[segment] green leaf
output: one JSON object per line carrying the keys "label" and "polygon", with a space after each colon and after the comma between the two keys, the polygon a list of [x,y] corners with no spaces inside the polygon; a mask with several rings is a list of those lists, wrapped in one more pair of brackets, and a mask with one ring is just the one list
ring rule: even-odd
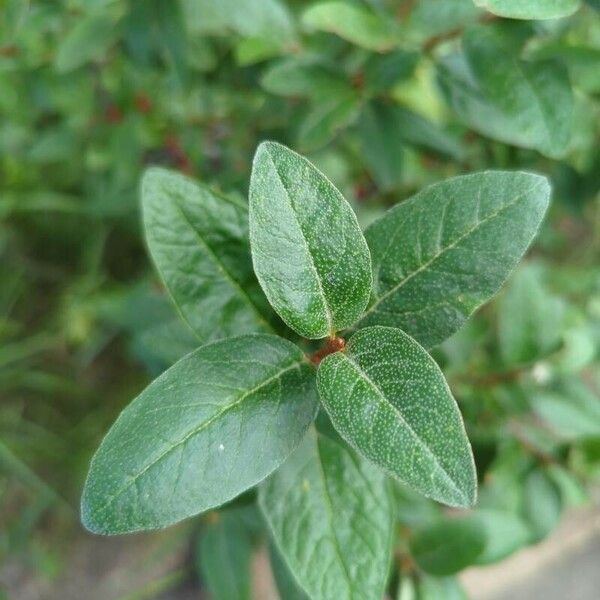
{"label": "green leaf", "polygon": [[198,565],[200,573],[207,586],[213,600],[251,600],[251,560],[252,548],[250,535],[242,520],[237,518],[236,510],[221,512],[215,515],[216,521],[208,524],[202,531],[198,546]]}
{"label": "green leaf", "polygon": [[471,27],[463,36],[463,53],[446,57],[439,64],[439,80],[447,101],[465,123],[482,134],[506,143],[533,149],[554,158],[562,156],[567,149],[571,133],[574,101],[567,71],[562,64],[554,60],[526,61],[519,59],[514,39],[499,29],[488,26]]}
{"label": "green leaf", "polygon": [[425,572],[438,576],[445,576],[454,574],[474,563],[485,548],[486,538],[485,531],[478,521],[468,518],[447,519],[434,523],[416,531],[410,542],[410,552],[417,563]]}
{"label": "green leaf", "polygon": [[122,533],[162,527],[224,503],[262,480],[281,464],[300,441],[315,415],[317,402],[313,370],[298,347],[280,338],[266,335],[246,335],[206,345],[182,359],[152,383],[124,410],[103,441],[92,461],[82,500],[82,521],[89,530],[99,533]]}
{"label": "green leaf", "polygon": [[342,94],[346,94],[351,90],[348,80],[332,67],[312,59],[292,57],[281,60],[267,68],[261,79],[261,86],[270,93],[287,97],[308,97],[317,98],[323,101],[332,95],[337,97]]}
{"label": "green leaf", "polygon": [[389,191],[399,186],[401,180],[404,150],[403,149],[403,141],[393,119],[393,108],[382,103],[371,102],[364,107],[359,123],[359,130],[363,160],[366,162],[377,185],[384,191]]}
{"label": "green leaf", "polygon": [[284,146],[273,142],[262,142],[254,159],[250,189],[250,240],[255,271],[263,289],[271,304],[286,323],[301,335],[308,338],[322,338],[354,323],[365,308],[371,289],[371,272],[369,251],[352,209],[332,183],[307,160]]}
{"label": "green leaf", "polygon": [[274,543],[269,543],[269,553],[272,570],[279,594],[280,600],[310,600],[309,596],[305,593],[296,581],[290,571],[288,567]]}
{"label": "green leaf", "polygon": [[592,437],[600,438],[600,399],[581,382],[574,380],[556,391],[539,392],[532,395],[531,401],[534,411],[550,425],[552,429],[568,440],[584,439]]}
{"label": "green leaf", "polygon": [[536,469],[529,474],[525,481],[525,489],[523,507],[523,516],[529,525],[533,537],[532,542],[539,542],[549,534],[557,525],[560,519],[562,508],[560,492],[553,480],[541,469]]}
{"label": "green leaf", "polygon": [[259,487],[259,501],[278,547],[295,577],[313,600],[381,600],[386,583],[393,535],[393,508],[385,475],[337,443],[311,429],[300,446],[277,472]]}
{"label": "green leaf", "polygon": [[303,118],[299,126],[297,136],[299,146],[306,151],[310,151],[318,149],[330,142],[343,130],[352,124],[359,115],[360,107],[360,97],[351,89],[350,91],[334,94],[316,102]]}
{"label": "green leaf", "polygon": [[302,21],[305,26],[312,29],[333,33],[354,44],[373,51],[384,52],[398,45],[400,40],[397,28],[394,24],[394,20],[346,1],[324,1],[316,4],[308,8],[302,15]]}
{"label": "green leaf", "polygon": [[347,442],[376,464],[422,494],[453,506],[471,506],[476,498],[476,472],[471,450],[460,414],[441,371],[435,362],[420,345],[402,331],[386,327],[371,327],[355,333],[343,351],[329,355],[320,364],[317,377],[320,398],[336,429]]}
{"label": "green leaf", "polygon": [[547,180],[540,176],[517,172],[484,172],[449,179],[431,186],[390,210],[366,230],[365,235],[371,251],[374,277],[371,303],[358,326],[385,325],[401,328],[426,347],[437,345],[457,331],[474,311],[496,293],[521,258],[536,234],[549,202],[550,190]]}
{"label": "green leaf", "polygon": [[210,33],[227,35],[231,29],[238,34],[247,38],[261,39],[283,47],[292,46],[296,43],[296,35],[292,19],[286,6],[278,0],[222,0],[182,0],[182,6],[188,28],[196,35]]}
{"label": "green leaf", "polygon": [[115,19],[107,15],[101,14],[87,16],[77,21],[75,25],[64,37],[59,44],[55,60],[55,67],[59,73],[65,73],[78,68],[93,60],[100,59],[114,42],[116,38],[117,30],[115,23]]}
{"label": "green leaf", "polygon": [[505,294],[500,299],[498,316],[499,344],[502,357],[507,364],[517,364],[528,363],[545,356],[557,349],[560,344],[565,306],[562,300],[551,295],[543,284],[541,270],[535,265],[526,265],[518,270]]}
{"label": "green leaf", "polygon": [[475,4],[499,16],[516,19],[554,19],[568,16],[577,11],[580,6],[580,0],[474,0]]}
{"label": "green leaf", "polygon": [[418,591],[418,600],[468,600],[466,594],[457,578],[453,577],[433,577],[423,574],[419,580],[417,591]]}
{"label": "green leaf", "polygon": [[420,0],[410,6],[406,20],[401,25],[402,40],[420,46],[428,40],[456,30],[460,30],[468,24],[477,20],[482,12],[474,6],[472,0]]}
{"label": "green leaf", "polygon": [[484,550],[476,559],[476,564],[483,565],[494,563],[500,561],[527,544],[531,536],[529,526],[517,515],[508,511],[488,509],[480,509],[471,517],[481,524],[486,534],[486,542]]}
{"label": "green leaf", "polygon": [[269,315],[269,309],[252,269],[247,230],[247,208],[242,204],[217,195],[209,189],[182,175],[159,168],[150,168],[142,179],[142,198],[143,218],[149,251],[160,275],[182,317],[201,340],[205,341],[247,333],[271,330],[264,315]]}

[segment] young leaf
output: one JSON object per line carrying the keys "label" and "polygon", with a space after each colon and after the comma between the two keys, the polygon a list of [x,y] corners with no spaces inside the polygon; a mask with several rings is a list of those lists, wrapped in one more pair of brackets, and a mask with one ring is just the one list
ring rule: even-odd
{"label": "young leaf", "polygon": [[438,576],[447,576],[455,573],[474,563],[485,547],[486,535],[483,526],[476,520],[467,517],[443,520],[426,526],[416,531],[410,542],[410,552],[417,563],[425,572]]}
{"label": "young leaf", "polygon": [[420,345],[402,331],[386,327],[371,327],[359,331],[351,338],[344,351],[331,354],[321,362],[317,376],[319,395],[336,429],[347,442],[376,464],[424,495],[453,506],[471,506],[476,498],[476,472],[471,450],[460,414],[441,371],[435,362]]}
{"label": "young leaf", "polygon": [[279,466],[298,444],[315,415],[317,401],[313,370],[298,347],[278,337],[266,335],[246,335],[206,345],[183,358],[146,388],[122,413],[105,438],[92,461],[82,500],[82,521],[89,530],[98,533],[121,533],[163,527],[228,501],[263,479]]}
{"label": "young leaf", "polygon": [[251,600],[251,558],[252,548],[250,535],[242,520],[238,518],[235,511],[224,511],[216,514],[216,522],[209,523],[201,532],[198,547],[198,567],[201,575],[207,585],[213,600]]}
{"label": "young leaf", "polygon": [[144,226],[149,250],[157,269],[182,317],[202,342],[246,333],[270,331],[270,327],[264,316],[269,314],[269,309],[254,275],[250,256],[247,228],[247,208],[242,204],[217,195],[209,189],[182,175],[159,168],[152,168],[145,173],[142,183],[142,202]]}
{"label": "young leaf", "polygon": [[373,296],[369,307],[360,321],[358,326],[385,325],[401,328],[427,348],[438,344],[457,331],[474,311],[496,293],[521,258],[536,234],[549,202],[550,189],[546,179],[536,175],[518,172],[484,172],[454,178],[433,185],[390,210],[366,230],[365,235],[371,251],[374,275]]}
{"label": "young leaf", "polygon": [[445,58],[439,65],[439,80],[447,100],[462,120],[477,131],[494,139],[526,148],[533,148],[546,155],[555,158],[562,156],[567,149],[571,134],[574,99],[567,71],[561,63],[552,60],[536,61],[524,61],[519,58],[514,39],[499,29],[488,26],[470,28],[463,37],[463,53]]}
{"label": "young leaf", "polygon": [[474,0],[475,4],[499,16],[515,19],[554,19],[568,16],[577,11],[580,6],[580,0]]}
{"label": "young leaf", "polygon": [[383,597],[391,551],[394,512],[385,475],[337,443],[311,429],[301,444],[280,469],[259,488],[259,502],[278,547],[295,577],[313,600],[379,600]]}
{"label": "young leaf", "polygon": [[398,45],[399,36],[393,20],[346,1],[323,1],[310,7],[302,15],[303,24],[310,28],[333,33],[357,45],[369,50],[384,52]]}
{"label": "young leaf", "polygon": [[271,304],[287,324],[306,338],[320,338],[353,324],[365,308],[371,291],[371,271],[369,251],[352,209],[332,183],[307,160],[284,146],[273,142],[262,142],[254,159],[250,189],[250,238],[254,267],[261,285]]}

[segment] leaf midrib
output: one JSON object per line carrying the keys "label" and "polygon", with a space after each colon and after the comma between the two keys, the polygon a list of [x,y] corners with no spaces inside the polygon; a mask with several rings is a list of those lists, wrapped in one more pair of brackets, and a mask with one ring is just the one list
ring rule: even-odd
{"label": "leaf midrib", "polygon": [[96,512],[101,513],[107,509],[112,503],[146,473],[151,468],[162,460],[166,456],[187,442],[192,437],[196,435],[208,427],[215,421],[241,404],[246,398],[272,382],[278,379],[287,372],[302,365],[304,361],[302,358],[282,369],[253,388],[244,392],[234,401],[226,405],[208,419],[196,427],[150,462],[138,473],[130,478],[126,485],[121,488],[106,501]]}
{"label": "leaf midrib", "polygon": [[333,540],[333,544],[344,574],[351,597],[352,597],[352,580],[346,564],[343,558],[340,542],[339,542],[334,524],[334,511],[333,504],[329,490],[324,466],[321,459],[320,449],[319,445],[318,434],[315,434],[315,442],[317,458],[317,463],[322,482],[325,502],[324,502],[327,513]]}
{"label": "leaf midrib", "polygon": [[293,204],[287,188],[284,183],[276,163],[268,149],[264,150],[271,163],[283,189],[294,218],[298,226],[305,249],[309,259],[309,264],[315,278],[322,302],[328,329],[330,334],[334,333],[333,317],[322,284],[319,272],[318,271],[311,251]]}
{"label": "leaf midrib", "polygon": [[380,304],[391,295],[394,294],[413,278],[429,267],[436,261],[477,231],[483,225],[496,217],[504,211],[515,205],[533,191],[543,184],[539,182],[532,187],[516,197],[516,199],[506,204],[483,219],[477,222],[475,226],[469,229],[455,240],[437,253],[430,259],[423,264],[378,298],[363,314],[359,322],[363,321],[368,315],[375,311]]}
{"label": "leaf midrib", "polygon": [[380,401],[391,408],[421,447],[439,469],[450,486],[464,502],[468,502],[469,498],[464,493],[457,485],[441,464],[436,456],[432,451],[416,432],[394,404],[389,401],[383,392],[361,367],[346,353],[338,353],[342,358],[347,360],[350,365],[354,368],[358,375],[370,385],[375,392]]}
{"label": "leaf midrib", "polygon": [[201,246],[204,247],[210,257],[217,268],[226,279],[243,299],[256,315],[260,323],[270,332],[274,332],[273,328],[267,321],[258,308],[247,293],[236,280],[220,259],[214,250],[204,238],[199,230],[193,224],[180,202],[176,200],[174,204],[180,215],[194,233]]}

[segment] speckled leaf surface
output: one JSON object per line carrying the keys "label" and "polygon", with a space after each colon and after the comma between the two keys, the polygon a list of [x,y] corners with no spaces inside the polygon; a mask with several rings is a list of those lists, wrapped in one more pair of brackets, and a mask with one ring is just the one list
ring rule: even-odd
{"label": "speckled leaf surface", "polygon": [[160,168],[151,168],[145,173],[142,183],[142,198],[143,218],[147,243],[155,265],[180,314],[203,342],[245,333],[271,331],[264,315],[269,315],[270,310],[253,272],[248,239],[248,215],[247,206],[216,194],[208,188],[182,175]]}
{"label": "speckled leaf surface", "polygon": [[369,251],[352,209],[332,183],[307,160],[284,146],[273,142],[264,142],[259,146],[254,160],[250,189],[250,238],[254,267],[261,285],[271,304],[286,323],[301,335],[308,338],[322,338],[335,331],[350,326],[357,320],[367,304],[371,289],[371,271]]}
{"label": "speckled leaf surface", "polygon": [[298,444],[315,416],[317,402],[313,368],[294,344],[274,336],[254,334],[212,343],[202,347],[180,360],[145,389],[121,414],[103,441],[92,461],[82,500],[82,521],[87,528],[96,533],[122,533],[162,527],[226,502],[262,480],[278,467]]}
{"label": "speckled leaf surface", "polygon": [[568,16],[574,13],[580,6],[580,0],[474,0],[475,4],[499,16],[516,19],[554,19]]}
{"label": "speckled leaf surface", "polygon": [[518,172],[485,172],[453,178],[426,188],[415,196],[391,209],[365,231],[365,235],[371,251],[374,275],[372,300],[358,326],[381,325],[399,327],[427,348],[438,344],[457,331],[474,311],[496,293],[521,258],[536,234],[549,202],[550,188],[546,179],[536,175]]}
{"label": "speckled leaf surface", "polygon": [[392,546],[394,512],[385,475],[366,461],[327,437],[319,434],[312,427],[302,443],[278,471],[259,487],[259,501],[277,545],[296,579],[314,600],[381,600],[384,592]]}
{"label": "speckled leaf surface", "polygon": [[560,158],[567,149],[571,135],[574,101],[567,70],[560,62],[553,60],[525,61],[519,58],[518,45],[513,38],[500,29],[489,26],[479,26],[468,29],[463,38],[463,53],[449,55],[439,62],[439,81],[447,101],[465,123],[480,133],[502,142],[526,148],[531,148],[553,158]]}
{"label": "speckled leaf surface", "polygon": [[331,354],[321,362],[317,376],[319,395],[336,429],[348,443],[376,464],[424,495],[452,506],[471,506],[476,499],[476,476],[473,458],[460,413],[442,373],[436,363],[418,343],[400,330],[387,327],[371,327],[359,331],[351,338],[344,351]]}

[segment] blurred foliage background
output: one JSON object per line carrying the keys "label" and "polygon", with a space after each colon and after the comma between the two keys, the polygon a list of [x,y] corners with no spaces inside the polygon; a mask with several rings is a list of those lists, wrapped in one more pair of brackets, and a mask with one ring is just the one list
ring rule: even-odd
{"label": "blurred foliage background", "polygon": [[[309,156],[352,201],[363,224],[431,182],[461,173],[491,168],[532,170],[548,175],[554,184],[553,205],[534,250],[498,298],[436,352],[464,413],[483,484],[480,507],[517,515],[527,530],[508,551],[544,537],[554,528],[564,507],[586,501],[590,484],[600,476],[600,21],[598,1],[588,0],[571,17],[547,21],[511,21],[479,10],[471,0],[348,0],[328,14],[298,0],[1,0],[0,9],[0,564],[17,564],[32,577],[52,581],[64,573],[68,548],[83,534],[78,523],[78,498],[90,455],[120,409],[154,376],[192,348],[192,337],[177,320],[153,272],[142,241],[138,205],[138,181],[146,165],[161,164],[197,177],[223,192],[245,198],[254,148],[262,139],[276,139]],[[544,131],[519,78],[536,70],[552,131]],[[400,521],[409,527],[440,509],[425,500],[399,494]]]}

